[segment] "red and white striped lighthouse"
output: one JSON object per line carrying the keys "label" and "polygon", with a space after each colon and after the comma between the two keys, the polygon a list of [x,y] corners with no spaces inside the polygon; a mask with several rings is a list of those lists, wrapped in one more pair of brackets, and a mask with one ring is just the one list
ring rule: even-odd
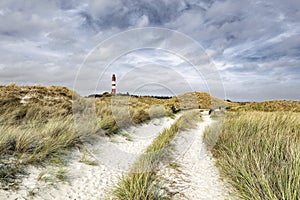
{"label": "red and white striped lighthouse", "polygon": [[114,96],[116,93],[116,77],[114,73],[112,76],[112,92],[111,92]]}

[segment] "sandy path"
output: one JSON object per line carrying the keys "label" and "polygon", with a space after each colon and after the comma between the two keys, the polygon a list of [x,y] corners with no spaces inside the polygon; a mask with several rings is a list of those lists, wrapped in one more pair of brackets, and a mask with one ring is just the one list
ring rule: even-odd
{"label": "sandy path", "polygon": [[[59,171],[57,167],[38,168],[34,167],[28,167],[29,176],[23,180],[19,190],[15,191],[6,191],[0,190],[0,199],[37,199],[41,200],[54,199],[69,199],[84,200],[101,199],[105,198],[110,187],[117,183],[119,177],[130,169],[130,167],[146,147],[150,145],[155,137],[165,128],[169,127],[179,116],[175,119],[165,118],[151,120],[149,123],[127,129],[122,132],[131,136],[131,137],[119,135],[112,138],[102,137],[98,137],[91,143],[85,145],[86,152],[76,150],[71,153],[67,166],[62,168],[66,171],[67,178],[65,182],[51,181],[42,181],[37,180],[42,171]],[[84,156],[98,165],[94,166],[80,162],[79,161]],[[51,173],[47,174],[43,177],[51,177]],[[30,191],[34,193],[34,196],[29,196]]]}
{"label": "sandy path", "polygon": [[166,182],[164,186],[172,195],[173,199],[188,199],[192,200],[211,199],[228,199],[227,192],[228,194],[228,190],[224,185],[220,179],[219,172],[215,165],[215,161],[210,152],[206,150],[205,146],[202,140],[203,134],[205,127],[214,123],[206,113],[203,117],[204,121],[198,124],[197,129],[181,133],[172,143],[175,145],[174,149],[171,153],[171,156],[177,160],[171,164],[165,164],[161,165],[158,175],[162,177]]}

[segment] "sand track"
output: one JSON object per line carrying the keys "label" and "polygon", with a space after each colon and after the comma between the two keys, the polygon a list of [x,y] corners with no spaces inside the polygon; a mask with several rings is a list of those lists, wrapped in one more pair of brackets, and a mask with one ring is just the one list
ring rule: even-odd
{"label": "sand track", "polygon": [[213,122],[207,114],[203,116],[204,121],[199,123],[196,129],[180,133],[172,142],[174,148],[170,154],[175,161],[168,163],[161,164],[158,174],[165,182],[164,187],[172,197],[174,199],[182,200],[185,199],[193,200],[210,199],[228,199],[228,189],[221,180],[218,170],[215,165],[215,161],[210,152],[206,148],[202,140],[204,129],[213,123]]}

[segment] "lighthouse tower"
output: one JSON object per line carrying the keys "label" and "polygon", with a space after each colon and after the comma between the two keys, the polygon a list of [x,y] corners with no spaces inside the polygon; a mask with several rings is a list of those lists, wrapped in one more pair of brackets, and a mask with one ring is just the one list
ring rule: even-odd
{"label": "lighthouse tower", "polygon": [[112,90],[111,94],[115,95],[116,93],[116,77],[114,73],[112,76]]}

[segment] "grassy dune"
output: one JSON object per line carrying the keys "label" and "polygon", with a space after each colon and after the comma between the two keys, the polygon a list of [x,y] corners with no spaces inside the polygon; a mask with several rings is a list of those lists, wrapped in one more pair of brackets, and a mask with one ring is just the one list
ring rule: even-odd
{"label": "grassy dune", "polygon": [[203,92],[189,92],[172,98],[173,101],[176,102],[175,104],[182,108],[182,107],[193,108],[197,108],[199,107],[208,109],[211,108],[226,107],[231,105],[231,103],[227,102],[224,101],[211,96],[207,93]]}
{"label": "grassy dune", "polygon": [[51,154],[55,154],[58,149],[63,149],[69,146],[73,146],[79,139],[74,129],[72,117],[72,97],[74,93],[69,89],[62,87],[56,87],[28,86],[21,87],[14,85],[8,86],[0,86],[0,93],[0,156],[9,155],[13,155],[19,158],[22,163],[40,162]]}
{"label": "grassy dune", "polygon": [[[19,175],[23,173],[23,168],[28,164],[42,164],[46,162],[61,164],[63,161],[63,155],[68,152],[75,146],[81,146],[82,142],[89,139],[94,134],[109,135],[117,132],[122,128],[149,120],[151,115],[153,118],[171,114],[163,112],[160,107],[152,107],[149,114],[148,104],[137,99],[132,99],[129,103],[121,99],[125,105],[118,105],[120,113],[112,113],[111,98],[99,99],[87,99],[64,87],[22,86],[10,85],[8,86],[0,86],[0,188],[5,188],[10,185],[15,186]],[[117,123],[115,118],[118,118],[124,122]],[[129,116],[125,117],[127,110],[131,112]],[[91,116],[95,117],[95,120],[90,119]],[[75,119],[80,116],[80,121]],[[76,101],[75,105],[72,104]]]}
{"label": "grassy dune", "polygon": [[[212,97],[206,93],[194,92],[170,98],[162,99],[150,97],[124,96],[114,96],[108,95],[97,98],[84,98],[65,87],[22,86],[10,85],[8,86],[0,86],[0,188],[6,188],[17,185],[20,180],[19,175],[24,173],[24,167],[29,164],[62,163],[64,154],[74,147],[81,146],[82,142],[89,139],[94,134],[109,135],[117,133],[123,128],[144,122],[152,118],[167,116],[172,116],[170,106],[174,105],[177,109],[204,108],[232,106],[234,112],[227,112],[223,128],[220,123],[206,131],[204,140],[212,149],[214,155],[218,160],[218,164],[223,175],[227,177],[242,199],[300,199],[300,175],[300,113],[300,101],[278,101],[256,102],[239,105],[222,101]],[[130,199],[149,199],[158,197],[159,182],[155,175],[155,169],[164,149],[181,129],[192,127],[196,119],[190,114],[186,114],[168,129],[164,130],[135,165],[131,173],[124,177],[120,182],[114,193],[116,199],[124,199],[124,195]],[[80,123],[74,123],[78,117],[82,117]],[[218,120],[218,113],[215,113],[214,119]],[[277,112],[279,111],[294,111],[292,112]],[[92,115],[95,119],[91,120]]]}
{"label": "grassy dune", "polygon": [[173,115],[169,107],[164,105],[164,100],[154,98],[146,97],[124,96],[107,96],[105,97],[95,98],[95,109],[96,115],[102,118],[100,125],[106,134],[117,133],[120,129],[124,128],[144,122],[151,119],[166,116],[171,116]]}
{"label": "grassy dune", "polygon": [[238,111],[256,111],[275,112],[281,111],[292,112],[300,112],[300,101],[282,100],[272,100],[274,101],[255,102],[251,102],[247,103],[244,105],[233,104],[233,110]]}
{"label": "grassy dune", "polygon": [[162,99],[151,97],[143,96],[139,97],[133,96],[114,96],[108,95],[100,97],[94,99],[95,105],[96,115],[101,117],[103,119],[100,123],[101,128],[105,131],[106,134],[117,133],[121,128],[125,128],[129,126],[141,123],[150,119],[165,116],[171,116],[173,115],[170,108],[173,104],[177,110],[185,109],[198,108],[206,108],[217,107],[222,106],[223,107],[228,105],[228,103],[218,99],[211,97],[209,94],[200,92],[193,92],[177,96],[167,99]]}
{"label": "grassy dune", "polygon": [[156,176],[156,169],[160,160],[164,154],[167,149],[168,151],[168,146],[172,139],[181,131],[195,127],[196,123],[200,120],[200,116],[201,116],[199,111],[189,111],[179,118],[170,128],[163,130],[160,134],[146,150],[144,154],[140,157],[133,167],[130,173],[121,178],[120,182],[118,183],[113,192],[113,199],[132,199],[136,200],[141,199],[167,199],[167,196],[161,193],[159,180]]}
{"label": "grassy dune", "polygon": [[221,172],[229,181],[234,187],[241,198],[246,199],[300,199],[300,139],[300,114],[288,112],[275,112],[271,113],[265,112],[229,112],[226,117],[220,136],[218,131],[220,127],[214,127],[209,129],[205,132],[204,139],[208,145],[214,145],[215,138],[219,136],[219,139],[213,148],[213,154],[218,160],[218,165]]}
{"label": "grassy dune", "polygon": [[28,124],[36,122],[47,122],[47,120],[59,117],[64,117],[71,114],[72,110],[72,97],[74,93],[70,90],[64,87],[55,87],[55,86],[46,88],[42,86],[25,86],[21,87],[14,85],[8,86],[0,86],[0,125],[15,125]]}
{"label": "grassy dune", "polygon": [[[7,86],[0,86],[0,188],[14,183],[18,175],[27,164],[41,164],[46,162],[57,163],[63,163],[62,156],[72,148],[81,145],[83,141],[87,140],[94,134],[109,135],[118,133],[120,129],[144,122],[152,118],[156,118],[173,115],[170,109],[170,105],[174,105],[180,110],[180,105],[177,97],[166,99],[162,99],[150,97],[124,96],[114,96],[108,95],[97,98],[83,98],[75,92],[65,87],[54,86],[46,87],[37,85],[33,86],[18,86],[14,84]],[[208,106],[211,100],[206,94],[207,98],[200,101],[204,104]],[[188,105],[191,101],[187,98],[183,105]]]}
{"label": "grassy dune", "polygon": [[[91,99],[87,99],[64,87],[23,86],[11,85],[9,86],[0,86],[0,156],[7,155],[13,155],[17,157],[22,157],[22,163],[29,163],[40,162],[59,151],[69,147],[80,145],[80,140],[92,134],[97,133],[105,135],[116,133],[122,128],[141,123],[153,118],[168,116],[172,115],[170,109],[165,110],[159,104],[156,99],[133,98],[117,97],[113,99],[110,97]],[[84,122],[83,127],[91,126],[86,131],[78,132],[79,127],[75,127],[73,118],[85,116],[90,117],[96,117],[96,124],[92,124],[89,117]],[[95,116],[89,115],[89,112],[94,112]],[[116,107],[115,112],[112,107]],[[75,105],[72,104],[76,101]]]}
{"label": "grassy dune", "polygon": [[61,156],[69,149],[80,143],[80,136],[76,132],[73,124],[72,111],[72,98],[74,92],[64,87],[61,87],[25,86],[20,87],[15,85],[0,86],[0,176],[0,188],[15,187],[20,179],[19,175],[24,173],[23,168],[28,164],[40,164],[49,161],[57,163],[61,163]]}

